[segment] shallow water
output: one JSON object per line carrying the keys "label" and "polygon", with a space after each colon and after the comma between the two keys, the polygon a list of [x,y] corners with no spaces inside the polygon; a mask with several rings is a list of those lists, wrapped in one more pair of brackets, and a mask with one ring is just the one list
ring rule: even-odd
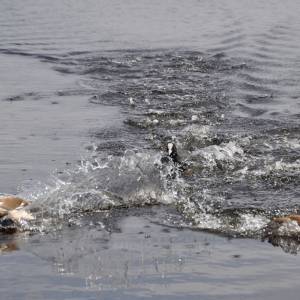
{"label": "shallow water", "polygon": [[[141,215],[134,213],[124,217],[117,216],[118,222],[113,232],[107,232],[101,228],[99,215],[92,218],[94,224],[82,227],[66,228],[59,233],[32,237],[27,239],[17,236],[6,242],[12,251],[0,256],[2,280],[0,288],[2,295],[8,295],[10,299],[58,299],[142,299],[148,297],[160,299],[184,299],[188,297],[192,299],[234,299],[291,299],[299,294],[299,269],[298,264],[299,256],[286,255],[277,248],[253,239],[232,239],[201,232],[165,227],[152,223],[149,219],[154,212]],[[17,288],[12,289],[12,281]],[[16,247],[20,251],[13,251]]]}
{"label": "shallow water", "polygon": [[89,134],[91,130],[116,126],[121,123],[121,116],[119,110],[115,108],[96,106],[87,102],[88,97],[81,94],[78,84],[79,76],[66,77],[50,69],[39,61],[31,58],[24,59],[16,56],[0,55],[0,62],[3,72],[0,76],[2,88],[0,92],[1,102],[0,134],[1,142],[0,152],[1,170],[1,178],[0,189],[2,193],[16,193],[21,184],[35,185],[31,182],[45,181],[55,169],[61,170],[63,164],[70,165],[76,163],[79,159],[85,144],[90,142]]}
{"label": "shallow water", "polygon": [[[32,201],[31,209],[36,217],[36,221],[21,225],[25,233],[17,237],[20,251],[12,253],[26,269],[26,258],[42,257],[40,263],[37,259],[33,276],[39,276],[39,266],[46,266],[45,272],[55,287],[57,280],[57,269],[50,272],[47,266],[70,263],[80,265],[71,271],[73,278],[63,277],[68,290],[78,280],[83,288],[72,294],[74,298],[96,297],[88,283],[91,275],[109,295],[126,297],[130,290],[124,278],[112,277],[123,286],[100,279],[107,273],[102,270],[91,271],[93,261],[85,261],[86,269],[79,264],[87,243],[91,245],[91,252],[98,248],[93,241],[93,234],[117,236],[115,225],[125,234],[120,233],[121,239],[130,241],[131,233],[126,233],[126,223],[120,222],[124,213],[130,221],[136,210],[140,211],[136,227],[147,218],[148,212],[140,208],[146,206],[155,210],[150,219],[156,231],[171,227],[179,239],[189,235],[217,240],[217,245],[228,246],[229,250],[248,253],[255,250],[254,263],[264,279],[270,276],[271,268],[264,274],[260,260],[267,251],[280,277],[296,271],[289,263],[297,259],[258,241],[265,238],[289,253],[297,253],[300,227],[296,224],[270,229],[268,224],[273,216],[299,212],[300,147],[299,134],[300,23],[299,19],[300,5],[295,1],[200,1],[186,1],[184,7],[180,1],[54,1],[41,3],[35,0],[22,3],[13,0],[0,2],[0,85],[0,193],[16,193]],[[211,273],[202,288],[188,286],[194,273],[189,266],[184,273],[173,260],[169,271],[179,277],[177,285],[183,296],[192,290],[191,294],[215,297],[208,292],[215,281]],[[158,295],[173,298],[175,294],[171,282],[151,284],[152,278],[141,272],[142,284],[134,285],[133,291],[142,297],[164,288]],[[163,159],[166,154],[166,145],[170,140],[176,144],[184,171]],[[112,264],[122,250],[115,251],[109,241],[101,255],[110,255]],[[219,280],[225,280],[227,270],[234,267],[221,255],[219,264],[224,264]],[[229,292],[220,288],[218,296],[232,299],[234,278]],[[252,238],[250,240],[234,240],[232,245],[220,236]],[[207,268],[212,268],[220,255],[216,249]],[[71,240],[78,240],[78,252],[72,254]],[[294,280],[287,280],[286,286],[293,294]],[[1,257],[3,264],[10,264],[11,254]],[[61,259],[56,247],[61,247],[64,258],[70,252],[70,258]],[[159,246],[164,246],[164,234],[159,233]],[[200,268],[205,263],[191,254]],[[258,281],[256,277],[249,290],[254,289]],[[243,268],[238,268],[237,276],[244,274]],[[260,291],[250,296],[255,298],[264,293]],[[154,256],[151,251],[144,254],[150,259]],[[179,242],[173,247],[177,250],[183,245]],[[55,297],[45,291],[44,298]],[[157,255],[164,257],[164,250],[159,250]],[[108,264],[108,273],[115,267]],[[116,295],[110,294],[116,289],[120,291]],[[43,257],[48,248],[49,258]],[[136,263],[136,271],[143,266]],[[39,244],[37,252],[33,243]],[[99,224],[92,221],[101,218]],[[213,232],[216,236],[201,232]],[[199,276],[194,281],[203,281]]]}

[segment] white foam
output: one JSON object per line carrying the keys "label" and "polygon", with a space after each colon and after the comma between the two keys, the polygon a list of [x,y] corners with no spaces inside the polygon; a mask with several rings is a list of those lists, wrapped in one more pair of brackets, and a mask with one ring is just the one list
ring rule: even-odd
{"label": "white foam", "polygon": [[300,232],[300,227],[296,221],[290,221],[288,222],[284,222],[278,229],[277,233],[279,236],[288,237],[299,236]]}

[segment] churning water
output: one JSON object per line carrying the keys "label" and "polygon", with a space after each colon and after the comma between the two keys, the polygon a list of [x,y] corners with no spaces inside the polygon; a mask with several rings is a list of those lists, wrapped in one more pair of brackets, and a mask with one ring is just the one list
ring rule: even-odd
{"label": "churning water", "polygon": [[[234,236],[260,237],[264,235],[264,229],[274,215],[299,212],[300,178],[300,83],[300,18],[300,4],[296,1],[184,1],[94,1],[31,1],[4,1],[0,2],[0,52],[2,57],[15,60],[15,73],[18,74],[18,58],[35,60],[49,67],[61,78],[76,78],[74,86],[56,79],[59,85],[51,85],[51,78],[30,90],[15,89],[4,86],[1,94],[0,113],[2,121],[13,110],[28,111],[46,103],[44,119],[38,121],[35,128],[47,124],[43,132],[54,126],[58,114],[63,121],[56,131],[63,132],[63,142],[68,143],[67,154],[73,160],[75,152],[85,153],[76,165],[63,164],[68,158],[63,153],[59,174],[47,180],[14,183],[20,188],[20,194],[32,200],[36,221],[27,225],[31,230],[52,231],[66,224],[82,224],[82,215],[120,208],[124,210],[143,206],[166,205],[162,213],[157,214],[157,222],[172,226],[196,228]],[[162,163],[168,141],[174,141],[185,168],[183,172],[170,162]],[[45,156],[52,157],[51,144],[41,150]],[[78,149],[78,135],[85,143],[84,148]],[[8,143],[1,153],[5,154],[12,146]],[[36,114],[30,111],[30,119],[35,119]],[[5,131],[4,138],[15,133]],[[23,150],[18,152],[21,163]],[[54,104],[58,107],[57,111],[51,110]],[[5,183],[6,173],[1,180]],[[23,68],[23,77],[27,76]]]}

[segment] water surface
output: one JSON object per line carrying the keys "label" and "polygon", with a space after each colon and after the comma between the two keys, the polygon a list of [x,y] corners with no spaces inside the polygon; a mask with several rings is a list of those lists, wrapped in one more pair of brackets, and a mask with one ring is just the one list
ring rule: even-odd
{"label": "water surface", "polygon": [[[285,253],[298,253],[299,225],[291,224],[278,228],[269,227],[270,220],[276,215],[299,212],[300,146],[299,138],[300,94],[299,18],[300,6],[296,1],[186,1],[184,5],[179,1],[60,1],[42,2],[30,0],[25,3],[17,1],[2,1],[0,5],[0,61],[2,67],[0,97],[0,137],[1,193],[16,193],[31,200],[36,221],[21,227],[26,232],[14,237],[2,236],[4,249],[20,250],[1,257],[2,266],[13,264],[8,277],[4,271],[2,281],[17,277],[16,267],[28,268],[28,261],[34,266],[32,278],[41,278],[42,292],[30,296],[48,299],[57,298],[138,297],[154,295],[167,298],[202,297],[208,299],[269,298],[297,294],[297,257]],[[186,171],[165,160],[166,144],[172,140],[175,144]],[[28,275],[24,280],[30,294],[36,285]],[[4,291],[14,300],[20,296],[12,291],[8,283]],[[205,239],[213,240],[214,247],[206,252]],[[62,292],[50,293],[47,281],[54,290],[57,284]],[[280,249],[260,240],[269,241]],[[14,255],[19,263],[12,263]]]}

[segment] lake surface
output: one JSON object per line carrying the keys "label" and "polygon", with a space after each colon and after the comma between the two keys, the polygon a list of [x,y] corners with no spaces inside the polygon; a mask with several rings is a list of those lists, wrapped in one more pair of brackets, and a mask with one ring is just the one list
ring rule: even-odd
{"label": "lake surface", "polygon": [[[22,225],[21,232],[15,236],[1,235],[1,280],[0,291],[10,299],[28,298],[105,299],[154,297],[168,299],[198,298],[209,299],[280,299],[297,295],[298,261],[299,240],[300,227],[296,224],[269,229],[273,216],[299,212],[300,180],[300,53],[300,4],[296,1],[184,1],[112,1],[5,1],[0,2],[0,193],[14,193],[31,200],[36,220]],[[166,159],[167,145],[170,140],[176,144],[182,167],[178,167]],[[13,288],[15,279],[21,290]]]}

